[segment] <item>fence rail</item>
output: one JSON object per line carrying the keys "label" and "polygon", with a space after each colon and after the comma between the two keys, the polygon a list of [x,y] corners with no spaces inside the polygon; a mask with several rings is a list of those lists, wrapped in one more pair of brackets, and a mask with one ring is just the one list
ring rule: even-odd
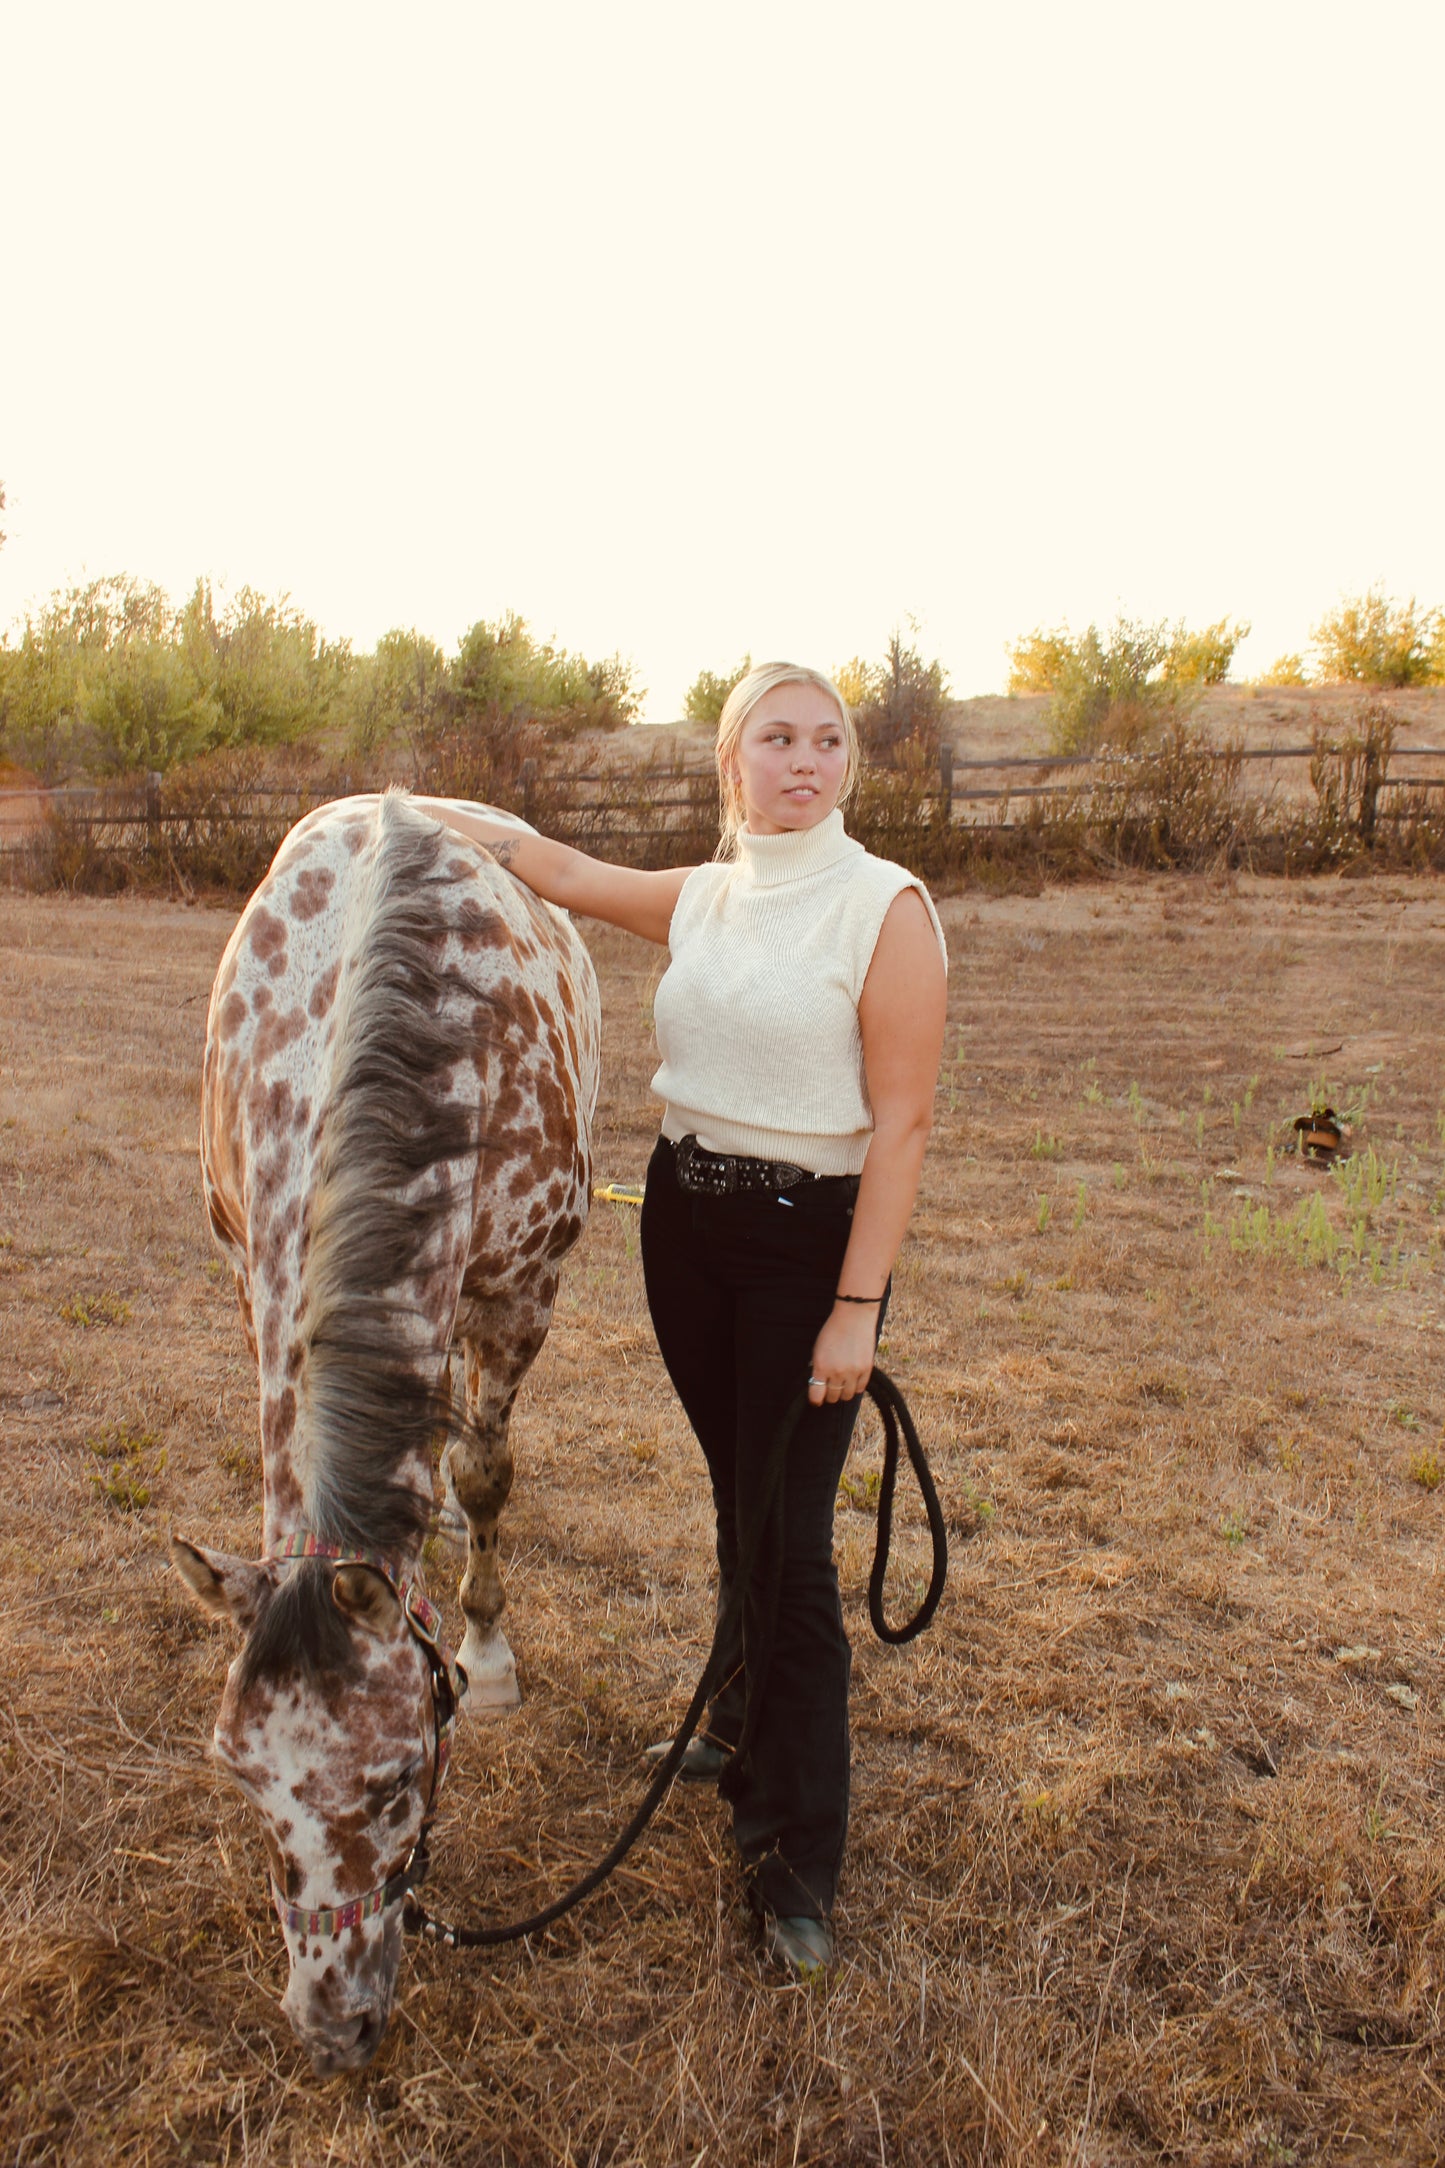
{"label": "fence rail", "polygon": [[[115,851],[158,850],[192,839],[200,827],[210,833],[287,826],[322,803],[351,794],[352,779],[344,774],[333,789],[271,784],[225,784],[208,800],[183,785],[177,805],[164,777],[154,773],[138,784],[79,784],[28,788],[0,787],[0,854],[24,847],[51,813],[61,816],[67,828],[105,839]],[[701,800],[716,778],[711,766],[677,764],[653,770],[542,771],[530,760],[522,765],[511,798],[524,816],[533,810],[534,791],[545,793],[548,804],[601,840],[601,832],[622,843],[642,836],[673,825],[668,816],[696,817],[706,809]],[[934,781],[921,783],[941,818],[956,819],[958,808],[1002,807],[1003,819],[969,824],[1005,828],[1020,824],[1007,816],[1011,806],[1088,789],[1086,771],[1108,766],[1110,780],[1127,779],[1133,760],[1122,755],[959,755],[944,747]],[[1445,747],[1409,745],[1396,748],[1395,758],[1410,765],[1410,773],[1388,772],[1374,786],[1380,792],[1445,790],[1445,773],[1420,773],[1420,762],[1445,762]],[[1312,759],[1313,748],[1266,746],[1213,752],[1214,760],[1276,764]],[[1010,777],[1027,773],[1033,780],[971,783],[970,775]],[[649,815],[651,827],[628,824]]]}

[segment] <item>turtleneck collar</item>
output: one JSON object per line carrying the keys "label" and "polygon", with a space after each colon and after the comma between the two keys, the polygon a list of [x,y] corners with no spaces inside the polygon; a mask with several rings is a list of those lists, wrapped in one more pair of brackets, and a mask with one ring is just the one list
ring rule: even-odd
{"label": "turtleneck collar", "polygon": [[827,869],[863,847],[846,835],[841,811],[835,808],[823,821],[810,829],[767,836],[754,835],[745,828],[738,835],[738,862],[751,887],[769,887],[804,879]]}

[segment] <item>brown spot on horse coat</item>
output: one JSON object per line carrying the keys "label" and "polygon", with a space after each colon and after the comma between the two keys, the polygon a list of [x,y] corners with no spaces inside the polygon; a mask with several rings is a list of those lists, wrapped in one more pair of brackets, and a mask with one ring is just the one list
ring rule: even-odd
{"label": "brown spot on horse coat", "polygon": [[270,965],[277,956],[284,957],[287,941],[287,929],[284,921],[262,906],[252,913],[249,931],[249,944],[258,961]]}
{"label": "brown spot on horse coat", "polygon": [[457,911],[454,932],[464,951],[472,955],[485,948],[506,946],[508,938],[505,923],[497,911],[488,911],[474,895],[467,895],[462,900]]}
{"label": "brown spot on horse coat", "polygon": [[298,875],[293,888],[290,908],[295,919],[303,923],[319,915],[325,907],[335,884],[335,875],[329,867],[309,867]]}
{"label": "brown spot on horse coat", "polygon": [[308,1001],[308,1012],[313,1019],[320,1020],[326,1016],[334,1001],[340,970],[340,964],[338,960],[330,966],[317,981]]}
{"label": "brown spot on horse coat", "polygon": [[252,1144],[265,1144],[277,1139],[289,1128],[293,1097],[290,1082],[283,1076],[267,1082],[257,1075],[247,1095],[247,1111]]}
{"label": "brown spot on horse coat", "polygon": [[281,1314],[277,1308],[272,1307],[267,1310],[259,1337],[260,1361],[269,1370],[274,1370],[278,1362],[284,1329]]}
{"label": "brown spot on horse coat", "polygon": [[297,1404],[295,1391],[289,1385],[274,1398],[269,1400],[263,1405],[261,1422],[263,1445],[268,1453],[278,1453],[288,1446],[295,1430]]}
{"label": "brown spot on horse coat", "polygon": [[[306,1010],[298,1005],[284,1012],[268,1013],[260,1023],[253,1043],[252,1060],[254,1066],[264,1066],[300,1039],[306,1030]],[[270,1001],[266,988],[258,988],[255,1005],[260,1009],[263,995]]]}

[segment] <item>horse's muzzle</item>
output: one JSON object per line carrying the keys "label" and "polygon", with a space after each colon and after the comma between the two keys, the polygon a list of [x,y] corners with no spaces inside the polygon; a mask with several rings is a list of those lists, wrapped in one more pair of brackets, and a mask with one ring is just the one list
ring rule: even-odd
{"label": "horse's muzzle", "polygon": [[362,2069],[372,2061],[384,2037],[390,2013],[389,2006],[381,2010],[368,2010],[324,2028],[297,2033],[298,2040],[310,2055],[314,2073],[321,2077]]}

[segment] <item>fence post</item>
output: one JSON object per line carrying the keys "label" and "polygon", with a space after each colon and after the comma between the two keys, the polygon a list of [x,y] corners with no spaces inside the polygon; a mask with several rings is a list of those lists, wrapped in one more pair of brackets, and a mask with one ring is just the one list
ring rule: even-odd
{"label": "fence post", "polygon": [[1367,849],[1374,849],[1378,794],[1387,777],[1394,729],[1388,724],[1381,728],[1373,721],[1366,727],[1362,747],[1362,763],[1359,830],[1361,839]]}
{"label": "fence post", "polygon": [[147,834],[147,850],[151,855],[158,854],[160,845],[160,798],[162,777],[159,772],[152,771],[147,774],[145,786],[145,814]]}
{"label": "fence post", "polygon": [[939,789],[938,818],[941,825],[949,825],[952,820],[952,809],[954,774],[954,749],[949,743],[940,745],[939,762],[940,782]]}
{"label": "fence post", "polygon": [[535,785],[537,773],[537,764],[535,758],[527,757],[522,763],[517,775],[522,789],[522,815],[530,824],[532,820],[535,800]]}

